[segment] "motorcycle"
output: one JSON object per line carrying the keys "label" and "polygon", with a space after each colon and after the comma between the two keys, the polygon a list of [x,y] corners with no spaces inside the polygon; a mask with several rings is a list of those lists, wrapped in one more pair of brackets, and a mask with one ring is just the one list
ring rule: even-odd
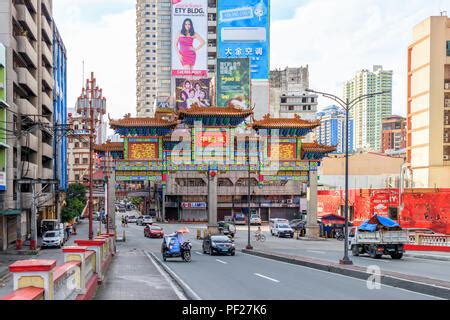
{"label": "motorcycle", "polygon": [[337,230],[335,236],[336,239],[340,241],[343,241],[345,238],[345,236],[342,230]]}
{"label": "motorcycle", "polygon": [[180,258],[186,262],[191,262],[192,257],[191,254],[192,245],[188,240],[180,245],[176,237],[169,236],[164,239],[161,250],[162,256],[164,261],[167,261],[167,258]]}

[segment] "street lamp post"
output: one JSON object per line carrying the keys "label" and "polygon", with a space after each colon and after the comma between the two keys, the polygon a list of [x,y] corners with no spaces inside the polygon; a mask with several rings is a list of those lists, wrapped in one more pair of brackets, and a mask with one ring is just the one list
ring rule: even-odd
{"label": "street lamp post", "polygon": [[249,137],[246,137],[246,153],[247,157],[248,175],[248,204],[247,220],[248,230],[248,243],[246,247],[247,250],[253,250],[253,248],[251,244],[251,231],[250,218],[250,214],[251,198],[250,200],[251,194],[251,177],[250,156],[250,141]]}
{"label": "street lamp post", "polygon": [[305,90],[312,93],[319,94],[325,97],[333,100],[339,104],[345,111],[346,118],[345,131],[346,135],[345,142],[345,209],[345,235],[344,252],[344,256],[339,262],[340,264],[347,265],[352,265],[353,263],[350,259],[348,255],[348,230],[349,218],[348,214],[349,208],[348,204],[349,202],[349,114],[351,109],[357,104],[363,101],[374,97],[379,95],[383,95],[391,91],[385,91],[373,93],[362,95],[350,101],[347,98],[345,101],[337,96],[329,93],[320,92],[309,89]]}

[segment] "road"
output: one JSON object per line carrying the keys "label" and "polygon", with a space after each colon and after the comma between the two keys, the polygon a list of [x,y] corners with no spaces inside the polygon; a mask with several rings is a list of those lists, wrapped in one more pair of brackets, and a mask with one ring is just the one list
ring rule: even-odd
{"label": "road", "polygon": [[[366,281],[303,267],[244,254],[239,251],[244,247],[239,236],[236,242],[237,253],[235,257],[203,255],[201,248],[201,242],[195,239],[195,226],[187,226],[192,232],[186,237],[193,243],[193,261],[189,263],[182,262],[181,259],[170,259],[165,263],[200,299],[221,300],[237,299],[242,300],[252,300],[256,299],[267,300],[330,299],[355,300],[364,299],[433,299],[433,297],[383,285],[379,290],[369,290]],[[160,253],[161,239],[148,239],[143,237],[143,228],[130,223],[126,233],[137,243],[133,243],[134,247],[153,253],[160,259]],[[184,226],[179,225],[164,225],[166,234]],[[149,267],[153,267],[150,260]]]}

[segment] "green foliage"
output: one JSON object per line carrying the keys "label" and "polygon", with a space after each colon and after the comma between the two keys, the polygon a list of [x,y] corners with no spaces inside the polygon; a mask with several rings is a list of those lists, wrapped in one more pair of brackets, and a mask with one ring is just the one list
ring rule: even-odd
{"label": "green foliage", "polygon": [[143,201],[143,199],[139,197],[133,197],[131,201],[133,205],[135,205],[137,208]]}
{"label": "green foliage", "polygon": [[81,215],[83,210],[85,207],[87,202],[86,193],[87,188],[81,184],[71,184],[67,193],[66,206],[62,211],[62,222],[68,222]]}

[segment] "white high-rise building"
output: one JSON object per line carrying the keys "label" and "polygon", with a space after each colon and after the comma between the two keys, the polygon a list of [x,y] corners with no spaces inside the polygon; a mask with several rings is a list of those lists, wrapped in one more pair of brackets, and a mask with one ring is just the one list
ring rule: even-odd
{"label": "white high-rise building", "polygon": [[[171,38],[171,0],[137,0],[136,5],[136,27],[137,47],[136,49],[137,61],[136,69],[137,73],[137,114],[140,116],[154,116],[157,107],[162,106],[166,107],[169,105],[173,107],[174,101],[172,94],[173,89],[171,71],[171,53],[172,49]],[[217,53],[217,0],[208,0],[208,63],[209,77],[214,78]]]}
{"label": "white high-rise building", "polygon": [[387,91],[391,92],[383,95],[379,95],[369,99],[360,102],[353,107],[351,112],[354,123],[353,141],[355,150],[363,150],[380,152],[382,148],[382,118],[392,115],[392,83],[393,71],[383,70],[383,66],[375,65],[372,71],[365,69],[357,72],[354,78],[346,82],[344,86],[344,99],[352,100],[360,96],[372,93]]}

